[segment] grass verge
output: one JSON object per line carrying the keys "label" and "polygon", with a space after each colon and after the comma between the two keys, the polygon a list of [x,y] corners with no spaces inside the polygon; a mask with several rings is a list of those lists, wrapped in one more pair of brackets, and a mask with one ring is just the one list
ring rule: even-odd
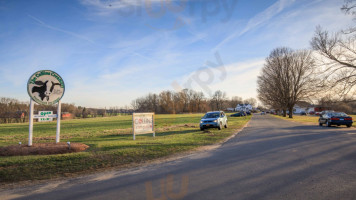
{"label": "grass verge", "polygon": [[[318,122],[319,116],[307,116],[293,115],[293,118],[288,118],[288,116],[286,117],[275,115],[270,115],[281,119],[292,121],[298,122],[306,124],[314,125],[318,125]],[[355,122],[356,118],[356,115],[350,115],[353,119]],[[353,127],[356,127],[356,124],[354,121],[353,125]]]}
{"label": "grass verge", "polygon": [[[247,123],[251,117],[241,118],[229,118],[229,128],[221,130],[213,129],[209,129],[209,132],[204,132],[199,130],[199,122],[202,114],[186,114],[182,115],[156,115],[156,136],[154,139],[151,134],[139,135],[133,142],[131,131],[131,116],[122,116],[103,118],[70,120],[62,122],[61,129],[61,138],[63,142],[66,141],[83,143],[91,147],[83,152],[67,154],[53,155],[11,156],[0,157],[0,175],[2,183],[23,181],[24,180],[39,180],[78,175],[108,168],[117,168],[126,166],[134,163],[136,164],[186,151],[192,150],[198,147],[216,143],[230,136]],[[28,134],[28,124],[2,124],[0,127],[0,146],[3,146],[16,144],[20,141],[26,145]],[[55,140],[55,122],[47,123],[34,123],[34,143],[43,143]]]}

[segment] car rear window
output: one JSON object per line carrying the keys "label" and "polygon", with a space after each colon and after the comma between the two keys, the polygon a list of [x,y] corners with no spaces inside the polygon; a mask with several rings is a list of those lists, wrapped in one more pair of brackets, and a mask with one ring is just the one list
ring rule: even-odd
{"label": "car rear window", "polygon": [[332,113],[332,116],[339,117],[347,117],[348,115],[344,113],[339,113],[336,112]]}

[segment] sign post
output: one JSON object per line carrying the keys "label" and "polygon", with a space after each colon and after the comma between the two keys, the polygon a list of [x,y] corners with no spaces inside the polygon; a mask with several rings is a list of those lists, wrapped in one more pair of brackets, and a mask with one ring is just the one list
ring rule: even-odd
{"label": "sign post", "polygon": [[60,99],[58,103],[57,114],[57,120],[56,135],[56,143],[59,143],[60,141],[60,128],[61,112],[61,102]]}
{"label": "sign post", "polygon": [[153,137],[155,137],[154,124],[154,113],[133,113],[132,117],[133,129],[133,140],[135,140],[135,135],[137,134],[141,134],[152,133],[153,135]]}
{"label": "sign post", "polygon": [[[53,120],[53,117],[57,117],[56,142],[57,144],[60,140],[60,127],[61,107],[61,103],[60,101],[64,94],[65,88],[64,82],[62,78],[55,72],[50,70],[40,70],[33,74],[29,79],[27,85],[27,89],[28,93],[31,98],[30,103],[29,126],[29,139],[28,146],[32,146],[33,128],[33,118],[39,118],[39,121],[49,121]],[[34,106],[34,102],[44,105],[54,105],[58,102],[57,115],[50,114],[52,115],[45,114],[45,118],[40,112],[38,116],[33,115]]]}
{"label": "sign post", "polygon": [[33,115],[34,103],[31,97],[30,101],[29,110],[29,135],[28,146],[32,146],[33,130]]}

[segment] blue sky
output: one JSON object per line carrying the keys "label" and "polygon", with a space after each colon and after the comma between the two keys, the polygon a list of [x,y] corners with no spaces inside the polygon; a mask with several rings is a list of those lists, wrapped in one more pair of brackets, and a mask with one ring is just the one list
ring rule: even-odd
{"label": "blue sky", "polygon": [[183,1],[161,0],[57,0],[0,0],[0,97],[10,97],[25,101],[29,100],[26,88],[27,79],[37,70],[46,69],[55,71],[62,76],[66,85],[66,92],[62,101],[88,107],[105,107],[130,105],[131,100],[152,92],[157,93],[163,90],[176,90],[187,87],[204,92],[207,96],[217,89],[225,91],[229,97],[238,96],[245,98],[256,97],[256,80],[265,59],[273,48],[284,46],[296,49],[309,48],[309,43],[317,24],[334,32],[353,24],[352,17],[343,14],[340,10],[343,0],[223,0],[219,1],[199,0]]}

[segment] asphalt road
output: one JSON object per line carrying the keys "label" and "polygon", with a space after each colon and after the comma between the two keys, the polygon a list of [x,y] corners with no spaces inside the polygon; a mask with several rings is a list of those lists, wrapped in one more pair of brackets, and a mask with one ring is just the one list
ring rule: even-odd
{"label": "asphalt road", "polygon": [[45,199],[68,199],[72,200],[79,199],[158,199],[162,200],[175,199],[200,199],[204,200],[211,199],[215,200],[219,199],[284,199],[356,199],[356,128],[323,127],[304,125],[286,121],[269,116],[254,116],[249,125],[236,136],[217,149],[198,153],[173,161],[148,166],[143,169],[112,174],[102,180],[88,181],[72,180],[76,183],[63,183],[45,187],[40,194],[26,195],[17,199],[32,199],[36,200]]}

